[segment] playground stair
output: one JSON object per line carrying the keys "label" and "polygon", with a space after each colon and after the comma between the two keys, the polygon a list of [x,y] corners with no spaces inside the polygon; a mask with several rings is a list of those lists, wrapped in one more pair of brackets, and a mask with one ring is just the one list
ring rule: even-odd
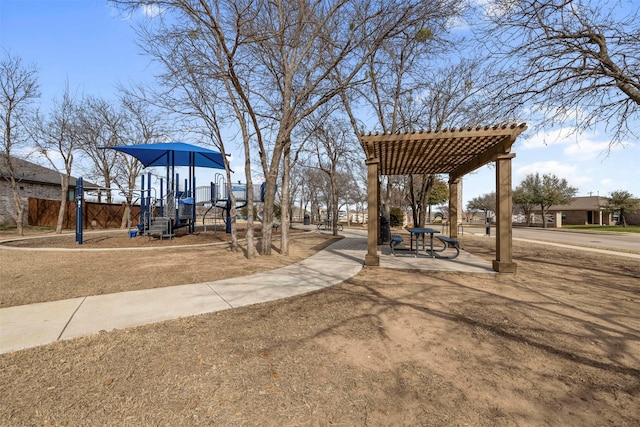
{"label": "playground stair", "polygon": [[171,219],[166,217],[152,217],[150,223],[149,227],[146,233],[150,236],[155,235],[159,235],[160,239],[167,238],[171,238],[175,236],[171,231]]}

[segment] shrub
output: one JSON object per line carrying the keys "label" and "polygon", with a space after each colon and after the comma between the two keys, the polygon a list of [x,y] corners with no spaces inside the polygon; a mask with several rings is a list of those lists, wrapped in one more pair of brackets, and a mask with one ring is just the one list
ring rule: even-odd
{"label": "shrub", "polygon": [[393,227],[403,226],[404,215],[402,209],[398,208],[399,207],[395,207],[390,209],[390,226]]}

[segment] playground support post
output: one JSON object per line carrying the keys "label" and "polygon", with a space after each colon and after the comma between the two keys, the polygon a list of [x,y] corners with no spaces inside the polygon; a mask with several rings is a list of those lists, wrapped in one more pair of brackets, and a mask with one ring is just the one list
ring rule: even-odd
{"label": "playground support post", "polygon": [[160,178],[160,201],[159,199],[160,204],[159,209],[159,213],[160,217],[163,217],[164,215],[164,205],[163,186],[163,178]]}
{"label": "playground support post", "polygon": [[174,199],[176,200],[175,205],[175,212],[173,212],[174,218],[174,224],[178,224],[179,222],[179,208],[178,199],[180,199],[180,180],[179,175],[177,172],[175,175],[175,188]]}
{"label": "playground support post", "polygon": [[76,182],[76,194],[75,198],[76,208],[76,221],[75,234],[76,242],[81,245],[83,244],[83,220],[82,216],[83,184],[83,178],[79,177]]}
{"label": "playground support post", "polygon": [[194,205],[193,203],[192,215],[190,223],[190,233],[195,233],[196,215],[197,206],[196,193],[196,182],[195,171],[193,171],[192,176],[191,192],[191,196],[193,199]]}
{"label": "playground support post", "polygon": [[141,190],[140,205],[139,224],[143,224],[142,225],[141,233],[144,233],[147,229],[146,217],[145,202],[144,189],[145,191],[145,177],[143,173],[141,176]]}

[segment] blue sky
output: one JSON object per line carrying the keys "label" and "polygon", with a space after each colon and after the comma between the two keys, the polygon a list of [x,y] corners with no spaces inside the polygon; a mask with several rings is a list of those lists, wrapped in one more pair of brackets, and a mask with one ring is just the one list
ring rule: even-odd
{"label": "blue sky", "polygon": [[[128,21],[104,0],[0,0],[0,46],[19,56],[27,63],[38,65],[43,107],[55,96],[62,94],[67,80],[72,91],[107,98],[112,97],[118,84],[126,85],[130,82],[148,82],[153,80],[153,68],[146,57],[141,55],[131,24],[135,17]],[[513,181],[514,187],[529,173],[554,173],[579,189],[578,195],[608,195],[612,190],[624,189],[640,198],[640,141],[628,141],[607,152],[609,138],[605,132],[593,132],[588,134],[570,135],[567,129],[535,129],[530,126],[525,138],[520,137],[513,149],[516,154],[513,164]],[[463,179],[463,201],[495,190],[495,176],[493,168],[485,167]]]}

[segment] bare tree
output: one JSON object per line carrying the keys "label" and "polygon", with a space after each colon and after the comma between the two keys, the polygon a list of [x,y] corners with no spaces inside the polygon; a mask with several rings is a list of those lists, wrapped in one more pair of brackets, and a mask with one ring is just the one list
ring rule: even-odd
{"label": "bare tree", "polygon": [[[167,136],[167,130],[161,115],[152,105],[130,94],[123,90],[120,94],[120,114],[122,118],[118,127],[117,140],[120,145],[135,145],[148,144]],[[125,208],[121,224],[122,228],[131,226],[131,205],[133,204],[135,195],[133,190],[136,185],[136,180],[142,171],[144,165],[136,158],[116,151],[116,156],[113,173],[111,177],[112,181],[119,189],[121,193],[125,198]]]}
{"label": "bare tree", "polygon": [[[310,219],[312,223],[321,220],[320,215],[320,207],[323,200],[325,190],[328,186],[326,176],[323,172],[316,168],[312,155],[310,158],[301,160],[292,171],[298,174],[302,177],[299,181],[301,185],[300,196],[300,203],[305,211],[308,209],[310,213]],[[328,200],[324,200],[326,205]]]}
{"label": "bare tree", "polygon": [[[262,253],[271,254],[273,208],[279,174],[282,178],[282,254],[288,253],[289,172],[292,165],[292,133],[302,120],[337,95],[358,78],[369,57],[387,41],[401,36],[406,29],[418,27],[431,20],[436,12],[442,15],[457,2],[390,1],[335,0],[331,1],[283,0],[270,1],[176,0],[114,0],[120,4],[135,7],[145,4],[155,4],[171,15],[170,19],[158,19],[153,29],[155,35],[168,34],[201,40],[208,54],[200,56],[202,60],[215,58],[215,68],[224,71],[215,76],[226,83],[238,101],[235,119],[248,125],[247,134],[256,145],[266,184]],[[175,58],[205,79],[212,79],[209,64],[189,62],[195,60],[191,55]]]}
{"label": "bare tree", "polygon": [[119,157],[117,152],[113,150],[107,150],[103,148],[119,145],[124,122],[123,114],[118,105],[101,98],[90,96],[84,98],[81,106],[78,110],[79,125],[78,134],[81,152],[91,160],[91,164],[86,170],[89,177],[97,182],[101,182],[106,192],[106,203],[112,203],[111,185],[113,172]]}
{"label": "bare tree", "polygon": [[[357,103],[355,99],[364,100],[363,105],[374,113],[377,120],[377,125],[382,132],[412,131],[421,126],[419,122],[428,111],[429,102],[420,102],[425,95],[436,95],[429,91],[429,79],[425,78],[435,66],[429,59],[433,58],[446,47],[451,47],[450,42],[446,39],[448,26],[452,18],[459,15],[464,7],[462,2],[433,3],[427,19],[407,27],[395,38],[387,42],[369,56],[366,66],[367,78],[365,82],[355,88],[355,95],[348,96],[347,92],[342,92],[342,100],[356,133],[360,133],[362,125],[358,122],[353,111]],[[412,178],[406,181],[409,186],[410,197],[415,219],[418,219],[418,207],[428,195],[434,177],[425,176]],[[386,177],[382,199],[382,214],[389,219],[394,178]],[[420,187],[413,188],[418,182]]]}
{"label": "bare tree", "polygon": [[0,63],[0,88],[2,92],[0,100],[0,112],[2,116],[2,136],[0,148],[0,169],[2,177],[7,180],[11,188],[15,209],[15,219],[18,233],[23,236],[24,214],[25,208],[23,200],[19,193],[18,188],[19,179],[17,177],[12,158],[16,150],[26,142],[31,132],[26,128],[32,124],[33,113],[30,109],[31,103],[40,96],[37,78],[37,67],[23,64],[21,58],[12,55],[4,50]]}
{"label": "bare tree", "polygon": [[[410,97],[405,101],[406,106],[401,110],[404,123],[410,123],[410,128],[418,127],[424,129],[439,131],[446,127],[468,126],[481,123],[485,118],[484,114],[486,110],[480,107],[484,102],[486,81],[480,61],[471,59],[464,59],[456,63],[446,65],[428,70],[420,96]],[[445,198],[439,197],[437,203],[429,203],[434,186],[438,183],[443,184],[436,175],[420,175],[410,177],[408,184],[409,199],[414,219],[421,228],[425,224],[427,204],[430,210],[431,205],[443,203],[448,197],[448,188]]]}
{"label": "bare tree", "polygon": [[331,212],[330,219],[332,220],[333,232],[333,236],[337,235],[338,228],[338,214],[340,206],[339,201],[339,187],[346,187],[345,182],[340,185],[339,180],[340,176],[346,176],[341,172],[346,169],[353,160],[353,153],[358,149],[358,144],[352,129],[348,122],[338,120],[334,116],[319,123],[315,123],[314,129],[309,131],[313,135],[310,139],[315,157],[317,168],[326,174],[329,183],[330,201]]}
{"label": "bare tree", "polygon": [[550,125],[572,124],[579,132],[603,123],[613,134],[612,144],[635,132],[631,125],[638,117],[640,105],[640,39],[639,10],[635,1],[568,0],[492,0],[487,3],[486,15],[491,21],[491,29],[484,39],[486,47],[497,60],[496,101],[505,117],[517,115],[522,106],[537,109],[541,114],[543,124]]}
{"label": "bare tree", "polygon": [[75,152],[80,148],[79,120],[77,99],[69,93],[69,86],[67,82],[62,98],[54,99],[52,109],[47,117],[38,121],[39,128],[37,132],[37,146],[39,151],[49,162],[54,169],[58,170],[58,165],[61,161],[63,172],[60,173],[61,189],[60,208],[55,232],[61,234],[69,198],[69,186]]}
{"label": "bare tree", "polygon": [[[429,67],[424,76],[423,89],[420,93],[408,98],[403,104],[402,113],[403,123],[411,123],[413,127],[437,131],[447,128],[463,127],[483,124],[493,117],[487,107],[489,94],[485,91],[490,84],[487,74],[487,69],[481,64],[485,59],[465,59],[435,67]],[[406,106],[413,106],[412,110]]]}

